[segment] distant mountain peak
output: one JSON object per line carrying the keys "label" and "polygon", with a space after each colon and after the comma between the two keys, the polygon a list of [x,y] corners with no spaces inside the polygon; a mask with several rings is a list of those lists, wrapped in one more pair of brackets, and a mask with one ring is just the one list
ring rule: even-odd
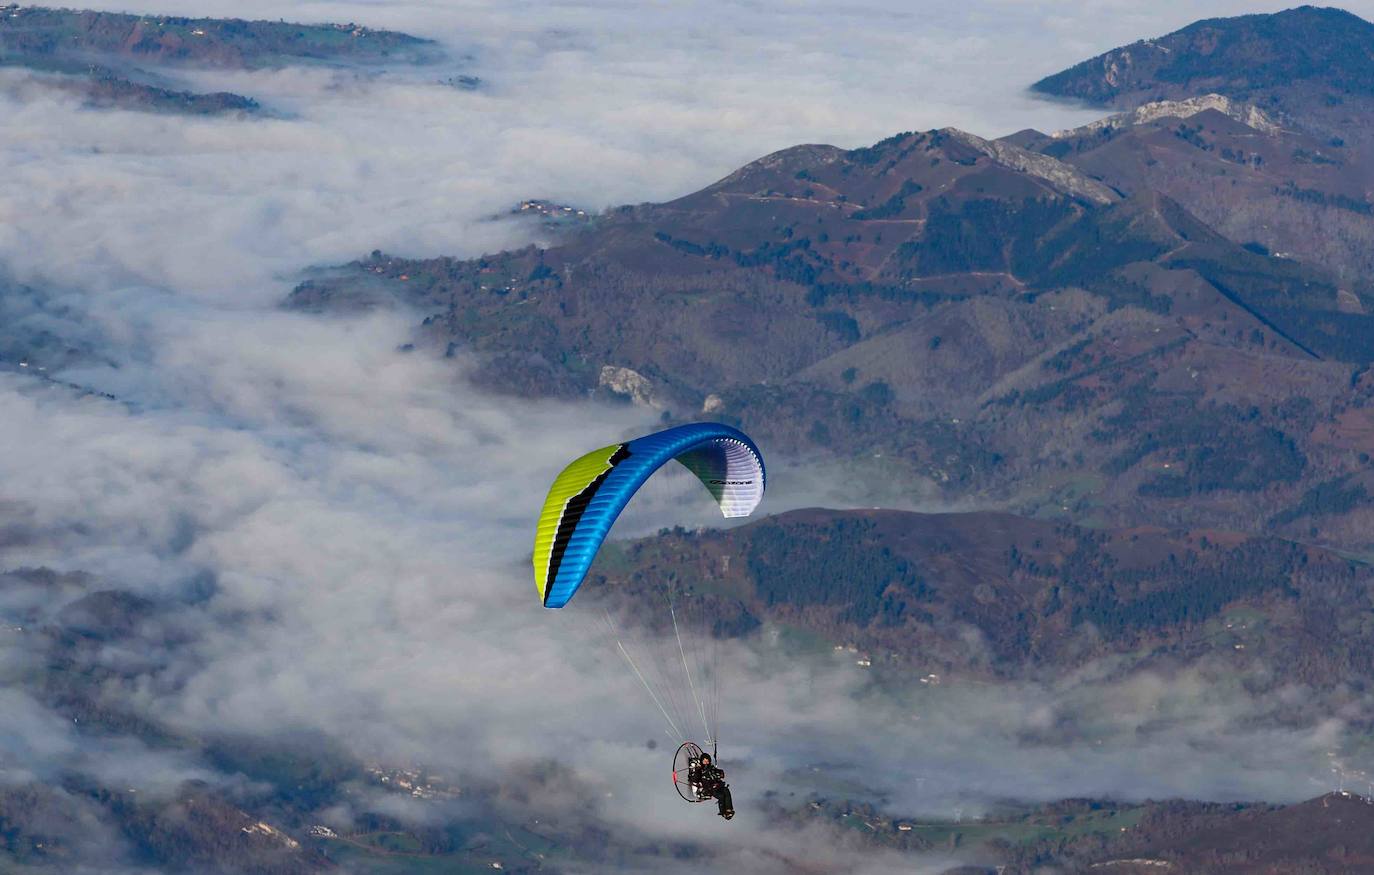
{"label": "distant mountain peak", "polygon": [[796,170],[812,169],[843,160],[846,151],[835,146],[815,144],[804,144],[776,151],[746,164],[704,189],[708,192],[732,188],[744,182],[754,175],[774,171],[786,166]]}
{"label": "distant mountain peak", "polygon": [[1342,9],[1304,6],[1275,13],[1199,20],[1173,33],[1116,48],[1034,83],[1031,90],[1047,95],[1076,99],[1099,105],[1135,106],[1154,101],[1214,93],[1244,100],[1264,90],[1309,81],[1340,92],[1374,95],[1374,24]]}
{"label": "distant mountain peak", "polygon": [[990,141],[957,128],[947,127],[925,132],[904,132],[885,139],[871,146],[849,150],[827,145],[808,144],[777,151],[750,163],[690,197],[733,191],[770,190],[782,180],[805,177],[832,165],[849,166],[846,174],[858,167],[874,168],[869,175],[880,177],[901,171],[915,171],[906,164],[917,151],[926,157],[921,163],[928,167],[930,158],[942,156],[944,160],[971,168],[981,160],[1038,180],[1050,190],[1098,205],[1107,205],[1120,199],[1116,192],[1073,167],[1047,155],[1026,150],[1005,141]]}

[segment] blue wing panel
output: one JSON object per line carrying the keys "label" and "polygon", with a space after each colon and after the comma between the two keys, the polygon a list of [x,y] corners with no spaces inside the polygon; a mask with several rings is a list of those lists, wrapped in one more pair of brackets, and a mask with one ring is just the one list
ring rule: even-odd
{"label": "blue wing panel", "polygon": [[[748,514],[762,497],[765,474],[761,455],[751,439],[736,429],[717,423],[691,423],[633,440],[626,444],[628,456],[615,465],[590,500],[568,542],[553,581],[549,585],[544,604],[550,608],[560,608],[568,602],[581,584],[614,521],[645,481],[663,465],[685,453],[706,448],[713,444],[746,448],[750,457],[747,476],[727,473],[725,452],[721,453],[721,474],[708,481],[697,465],[689,465],[721,502],[723,511],[732,516]],[[744,489],[730,484],[751,483],[756,474],[758,482],[751,487],[758,495],[750,494],[751,503],[737,499],[732,503],[722,500],[720,490]],[[744,470],[737,461],[735,470]]]}

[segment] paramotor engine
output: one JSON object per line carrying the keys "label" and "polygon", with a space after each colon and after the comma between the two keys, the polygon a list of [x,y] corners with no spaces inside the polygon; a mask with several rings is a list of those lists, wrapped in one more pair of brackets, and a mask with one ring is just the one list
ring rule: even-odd
{"label": "paramotor engine", "polygon": [[676,752],[673,764],[673,779],[676,790],[684,801],[698,803],[707,801],[710,797],[701,795],[701,786],[693,781],[697,770],[700,766],[703,750],[696,744],[689,741],[683,743]]}

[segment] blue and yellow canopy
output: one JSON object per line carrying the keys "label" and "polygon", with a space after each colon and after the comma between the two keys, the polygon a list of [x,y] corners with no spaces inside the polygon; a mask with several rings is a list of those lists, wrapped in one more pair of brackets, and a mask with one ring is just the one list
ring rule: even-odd
{"label": "blue and yellow canopy", "polygon": [[551,609],[564,606],[580,586],[612,524],[637,490],[662,466],[675,458],[698,477],[714,497],[726,518],[749,516],[762,499],[765,487],[765,470],[759,450],[743,432],[719,423],[693,423],[592,451],[570,463],[552,484],[537,525],[533,557],[535,579],[543,604]]}

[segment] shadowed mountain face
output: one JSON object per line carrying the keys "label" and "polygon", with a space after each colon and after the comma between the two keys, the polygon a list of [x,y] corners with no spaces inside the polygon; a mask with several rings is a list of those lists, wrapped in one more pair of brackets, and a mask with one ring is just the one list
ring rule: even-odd
{"label": "shadowed mountain face", "polygon": [[[1356,872],[1374,867],[1374,848],[1367,839],[1374,834],[1374,807],[1369,800],[1342,791],[1283,808],[1206,805],[1177,807],[1146,819],[1133,843],[1142,857],[1178,860],[1178,868],[1200,873],[1262,873],[1282,870],[1321,873]],[[1138,872],[1157,871],[1159,867],[1137,866]],[[1130,872],[1130,867],[1112,870]]]}
{"label": "shadowed mountain face", "polygon": [[1214,92],[1250,101],[1268,90],[1301,84],[1335,94],[1374,95],[1374,59],[1368,49],[1374,38],[1374,25],[1342,9],[1306,6],[1277,13],[1202,20],[1170,34],[1112,50],[1036,82],[1031,88],[1043,94],[1077,99],[1101,105],[1129,107],[1157,100]]}
{"label": "shadowed mountain face", "polygon": [[[1162,872],[1186,872],[1201,875],[1260,875],[1277,872],[1298,872],[1331,875],[1364,871],[1374,865],[1374,846],[1369,839],[1374,823],[1374,807],[1368,799],[1348,793],[1333,793],[1298,804],[1287,806],[1201,804],[1176,801],[1147,804],[1128,811],[1096,803],[1070,801],[1044,809],[1035,820],[1056,822],[1072,833],[1074,823],[1088,827],[1059,847],[1060,862],[1087,870],[1139,875]],[[1014,850],[1012,866],[1004,871],[1035,872],[1047,855],[1042,847]],[[1096,825],[1117,824],[1114,835],[1094,834]]]}
{"label": "shadowed mountain face", "polygon": [[1329,552],[1279,540],[1224,532],[1150,529],[1091,530],[1004,514],[919,514],[903,512],[803,510],[725,532],[676,532],[638,541],[610,554],[592,572],[635,605],[652,602],[643,594],[667,579],[699,593],[713,605],[721,635],[750,629],[763,622],[795,626],[828,641],[854,643],[876,663],[958,676],[1017,678],[1064,674],[1108,658],[1119,671],[1178,668],[1202,662],[1238,676],[1251,676],[1256,689],[1301,682],[1320,689],[1365,688],[1374,680],[1374,651],[1369,623],[1374,572]]}
{"label": "shadowed mountain face", "polygon": [[[1200,21],[1169,35],[1118,48],[1034,83],[1031,89],[1045,95],[1128,109],[1160,101],[1176,101],[1216,94],[1253,105],[1282,127],[1307,134],[1329,147],[1374,146],[1374,60],[1367,49],[1374,37],[1374,25],[1344,10],[1306,6],[1277,13]],[[1311,155],[1311,144],[1299,147]]]}
{"label": "shadowed mountain face", "polygon": [[1248,244],[1253,249],[1328,267],[1343,283],[1359,285],[1374,267],[1374,207],[1366,198],[1374,183],[1374,166],[1368,146],[1348,144],[1340,138],[1322,138],[1283,127],[1257,107],[1214,94],[1188,100],[1152,103],[1082,128],[1048,135],[1025,131],[1012,138],[1021,146],[1051,155],[1127,194],[1153,190],[1167,195],[1228,238]]}
{"label": "shadowed mountain face", "polygon": [[1125,108],[1131,112],[1049,137],[1029,131],[1011,138],[1019,145],[1059,157],[1094,177],[1128,192],[1146,188],[1169,194],[1218,231],[1240,242],[1254,243],[1330,269],[1353,283],[1369,274],[1374,212],[1368,200],[1374,166],[1374,68],[1368,46],[1374,41],[1374,25],[1346,11],[1305,7],[1275,14],[1201,21],[1167,36],[1118,48],[1037,82],[1032,89],[1044,94]]}
{"label": "shadowed mountain face", "polygon": [[[479,379],[492,388],[524,395],[619,395],[661,408],[668,419],[707,415],[743,425],[776,452],[882,459],[917,490],[1126,525],[1149,522],[1296,533],[1363,550],[1372,509],[1362,497],[1370,432],[1363,425],[1371,383],[1363,374],[1374,348],[1365,288],[1319,268],[1229,240],[1145,180],[1092,176],[1053,156],[948,130],[899,135],[862,150],[805,145],[769,156],[699,192],[669,203],[614,209],[560,247],[503,253],[473,260],[373,257],[298,287],[290,305],[305,309],[368,306],[395,299],[422,311],[422,342],[450,354],[475,353]],[[1334,491],[1350,497],[1338,507],[1305,498]]]}

